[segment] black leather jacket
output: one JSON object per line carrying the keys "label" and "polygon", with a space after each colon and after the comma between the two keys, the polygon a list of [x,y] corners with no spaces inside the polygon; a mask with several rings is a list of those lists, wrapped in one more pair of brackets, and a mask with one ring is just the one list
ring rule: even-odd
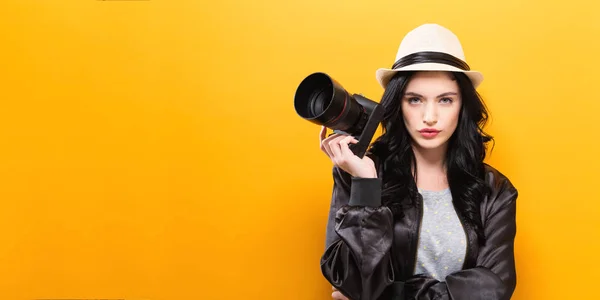
{"label": "black leather jacket", "polygon": [[[493,192],[481,202],[481,214],[486,240],[485,246],[478,246],[476,232],[463,223],[467,238],[467,251],[463,269],[448,276],[442,282],[423,275],[413,275],[416,259],[418,235],[422,213],[422,198],[417,199],[418,206],[404,211],[402,219],[394,219],[391,210],[381,204],[381,180],[377,178],[355,178],[334,166],[334,185],[327,229],[326,249],[321,259],[322,273],[331,284],[352,300],[456,299],[463,300],[479,299],[492,300],[510,299],[516,286],[516,276],[514,254],[514,240],[516,232],[516,208],[517,190],[506,177],[491,166],[485,165],[486,179]],[[457,210],[459,218],[463,220],[461,212]]]}

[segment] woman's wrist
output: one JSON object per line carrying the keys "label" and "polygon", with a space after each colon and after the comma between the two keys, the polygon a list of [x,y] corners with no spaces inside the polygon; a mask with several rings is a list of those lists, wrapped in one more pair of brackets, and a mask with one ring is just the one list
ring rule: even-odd
{"label": "woman's wrist", "polygon": [[377,178],[377,174],[374,172],[362,172],[354,175],[354,177],[359,178]]}
{"label": "woman's wrist", "polygon": [[353,177],[351,185],[351,190],[349,204],[352,205],[364,206],[377,207],[381,205],[381,187],[382,183],[381,180],[375,177]]}

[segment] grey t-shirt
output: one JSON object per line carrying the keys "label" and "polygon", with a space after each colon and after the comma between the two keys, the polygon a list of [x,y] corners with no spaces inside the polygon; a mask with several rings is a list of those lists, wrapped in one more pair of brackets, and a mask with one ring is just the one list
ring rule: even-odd
{"label": "grey t-shirt", "polygon": [[466,251],[466,237],[461,223],[455,211],[452,201],[452,196],[449,189],[438,191],[419,190],[423,197],[423,218],[418,243],[417,262],[414,274],[424,274],[432,277],[440,281],[445,281],[445,276],[462,269]]}

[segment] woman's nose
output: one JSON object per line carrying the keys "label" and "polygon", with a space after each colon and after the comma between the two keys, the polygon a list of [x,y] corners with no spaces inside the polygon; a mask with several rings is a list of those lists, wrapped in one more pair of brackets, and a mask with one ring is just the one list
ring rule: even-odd
{"label": "woman's nose", "polygon": [[423,118],[423,123],[427,124],[428,126],[432,126],[436,124],[437,122],[437,115],[434,108],[433,108],[427,107],[429,108],[426,108]]}

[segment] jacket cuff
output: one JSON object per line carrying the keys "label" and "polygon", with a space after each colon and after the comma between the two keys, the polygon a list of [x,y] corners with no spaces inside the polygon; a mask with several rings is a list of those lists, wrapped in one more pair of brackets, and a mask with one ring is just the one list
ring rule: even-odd
{"label": "jacket cuff", "polygon": [[380,178],[368,178],[352,177],[351,192],[350,194],[349,205],[354,206],[364,206],[377,207],[381,205],[381,188],[382,182]]}
{"label": "jacket cuff", "polygon": [[392,284],[392,300],[397,300],[404,299],[406,298],[404,290],[405,290],[405,282],[401,281],[394,281]]}

